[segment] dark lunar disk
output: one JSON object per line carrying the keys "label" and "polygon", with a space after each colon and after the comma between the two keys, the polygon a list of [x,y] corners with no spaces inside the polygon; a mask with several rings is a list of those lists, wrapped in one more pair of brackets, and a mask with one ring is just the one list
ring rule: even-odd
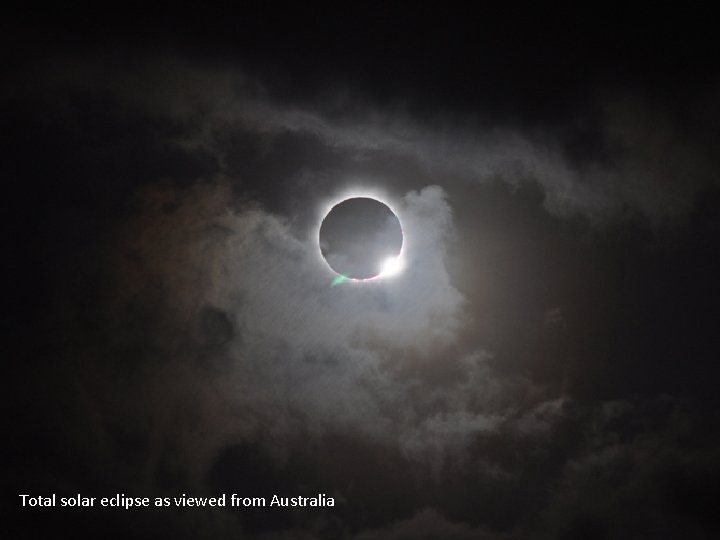
{"label": "dark lunar disk", "polygon": [[390,258],[397,257],[400,253],[403,241],[403,235],[400,223],[397,217],[388,206],[377,200],[363,197],[346,199],[334,206],[326,216],[321,224],[319,236],[321,252],[330,267],[337,273],[348,278],[357,279],[369,279],[380,275],[383,264]]}

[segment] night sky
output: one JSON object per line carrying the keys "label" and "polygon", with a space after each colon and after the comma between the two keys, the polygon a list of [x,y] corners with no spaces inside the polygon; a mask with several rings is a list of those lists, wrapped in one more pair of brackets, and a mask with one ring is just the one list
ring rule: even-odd
{"label": "night sky", "polygon": [[[720,479],[720,70],[716,18],[698,9],[663,3],[638,13],[601,4],[581,12],[490,3],[465,11],[445,2],[435,5],[351,4],[253,7],[243,4],[129,10],[52,8],[6,13],[0,24],[2,72],[0,103],[5,254],[4,320],[4,506],[12,511],[6,537],[332,539],[700,539],[720,537],[717,501]],[[318,227],[329,207],[351,194],[376,197],[397,212],[404,234],[405,269],[391,280],[338,284],[319,252]],[[214,496],[224,493],[252,497],[333,496],[333,508],[101,509],[23,508],[18,494],[51,495]]]}

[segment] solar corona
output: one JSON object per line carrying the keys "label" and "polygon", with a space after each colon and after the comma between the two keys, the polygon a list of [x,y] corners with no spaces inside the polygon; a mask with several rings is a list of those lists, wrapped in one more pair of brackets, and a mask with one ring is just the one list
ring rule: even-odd
{"label": "solar corona", "polygon": [[319,246],[322,257],[336,275],[332,286],[347,282],[360,283],[386,279],[399,274],[402,270],[403,231],[398,217],[388,205],[372,197],[360,196],[343,199],[332,206],[322,220],[319,231]]}

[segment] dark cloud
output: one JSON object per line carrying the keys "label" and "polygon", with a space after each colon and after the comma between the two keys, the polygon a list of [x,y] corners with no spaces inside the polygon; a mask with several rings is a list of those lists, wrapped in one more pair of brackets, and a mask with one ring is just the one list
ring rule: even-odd
{"label": "dark cloud", "polygon": [[[642,78],[590,88],[579,76],[560,97],[532,107],[531,85],[513,95],[510,75],[485,94],[459,99],[458,71],[450,69],[447,93],[430,76],[427,89],[405,71],[383,86],[370,67],[361,82],[334,63],[323,84],[295,77],[293,68],[260,55],[234,60],[230,51],[215,58],[142,45],[88,54],[82,41],[16,64],[3,96],[4,142],[17,274],[9,284],[8,327],[17,339],[10,361],[12,413],[10,491],[154,495],[237,493],[254,496],[328,494],[338,503],[316,511],[155,511],[140,515],[19,512],[18,536],[74,527],[78,537],[110,527],[117,536],[292,538],[704,538],[717,534],[711,500],[718,473],[715,322],[718,309],[717,80],[690,78],[674,92],[658,92]],[[403,224],[405,271],[387,281],[331,286],[334,276],[320,256],[317,227],[331,204],[348,195],[377,196],[389,203]],[[578,59],[570,53],[557,61],[572,67]],[[300,71],[317,73],[305,56]],[[500,66],[498,57],[475,61]]]}
{"label": "dark cloud", "polygon": [[[321,190],[348,181],[348,175],[367,176],[388,175],[388,163],[396,161],[407,171],[392,181],[413,184],[441,176],[447,184],[505,182],[514,190],[528,182],[539,184],[546,210],[564,217],[582,215],[602,224],[619,215],[636,213],[656,223],[686,214],[706,191],[717,187],[716,162],[717,150],[713,131],[717,85],[689,94],[682,109],[638,92],[606,91],[593,93],[581,111],[543,127],[504,122],[440,110],[430,118],[415,117],[409,107],[383,105],[346,92],[293,104],[277,101],[263,84],[239,69],[198,67],[173,57],[158,57],[153,60],[139,59],[138,65],[128,66],[88,58],[81,60],[60,59],[53,80],[61,91],[100,93],[145,117],[174,126],[175,133],[162,133],[163,138],[177,148],[192,149],[191,155],[212,156],[224,171],[239,180],[242,190],[276,204],[286,190],[308,189],[310,183]],[[142,168],[154,178],[164,176],[155,166]],[[408,171],[418,171],[423,178],[407,178]],[[123,81],[122,85],[108,84],[108,76]],[[250,173],[253,182],[240,179]],[[84,115],[92,110],[83,105]],[[167,178],[178,176],[166,171]]]}

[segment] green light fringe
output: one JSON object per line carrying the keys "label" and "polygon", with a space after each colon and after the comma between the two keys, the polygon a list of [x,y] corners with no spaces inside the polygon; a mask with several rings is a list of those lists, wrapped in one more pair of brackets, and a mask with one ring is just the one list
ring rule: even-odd
{"label": "green light fringe", "polygon": [[345,276],[339,275],[332,281],[331,287],[334,287],[343,283],[349,279]]}

